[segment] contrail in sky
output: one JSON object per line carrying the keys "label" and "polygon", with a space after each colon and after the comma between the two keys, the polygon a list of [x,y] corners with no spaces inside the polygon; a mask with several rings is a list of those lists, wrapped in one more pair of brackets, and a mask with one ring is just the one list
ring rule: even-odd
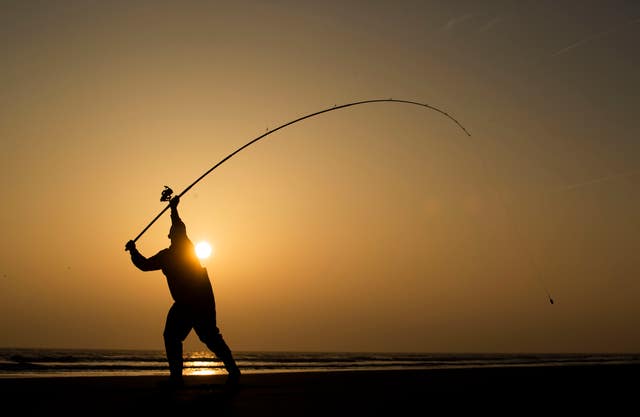
{"label": "contrail in sky", "polygon": [[480,32],[484,32],[488,31],[494,27],[496,25],[503,20],[505,20],[501,17],[499,16],[492,19],[487,23],[480,28],[479,30]]}
{"label": "contrail in sky", "polygon": [[588,36],[576,42],[557,51],[550,56],[554,57],[563,54],[586,43],[606,36],[614,32],[621,30],[625,27],[630,25],[635,24],[640,22],[640,18],[635,18],[637,19],[632,20],[621,26],[616,26],[610,29]]}
{"label": "contrail in sky", "polygon": [[467,20],[468,20],[474,16],[473,14],[466,14],[449,20],[446,24],[444,28],[444,30],[448,31],[452,29],[454,26]]}
{"label": "contrail in sky", "polygon": [[605,182],[624,177],[631,176],[638,173],[639,169],[634,169],[636,170],[631,170],[600,177],[586,181],[565,186],[556,191],[568,191],[594,184]]}

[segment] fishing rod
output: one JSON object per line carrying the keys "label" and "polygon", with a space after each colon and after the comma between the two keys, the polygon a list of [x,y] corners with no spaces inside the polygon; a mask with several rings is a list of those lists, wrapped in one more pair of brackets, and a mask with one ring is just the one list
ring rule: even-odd
{"label": "fishing rod", "polygon": [[[374,99],[352,102],[340,105],[335,105],[331,107],[305,115],[281,125],[263,134],[248,142],[231,153],[217,163],[199,177],[181,192],[177,197],[181,197],[185,194],[199,182],[213,171],[238,153],[260,140],[286,127],[309,118],[325,113],[358,105],[374,103],[396,103],[419,106],[440,113],[450,119],[461,128],[468,137],[472,136],[462,124],[448,113],[434,106],[424,103],[414,101],[399,99],[388,98],[386,99]],[[159,219],[166,210],[170,208],[170,204],[167,204],[158,214],[132,241],[135,242]],[[173,191],[169,186],[164,186],[160,200],[162,202],[171,202]],[[547,288],[543,286],[543,288],[550,304],[554,304],[554,300]]]}
{"label": "fishing rod", "polygon": [[[399,103],[411,105],[420,106],[440,113],[452,120],[463,130],[466,135],[470,137],[471,135],[462,124],[448,113],[438,108],[425,103],[407,100],[388,98],[386,99],[374,99],[352,102],[340,105],[335,105],[325,109],[308,114],[283,124],[255,138],[228,155],[200,176],[180,193],[177,197],[181,197],[200,181],[225,162],[241,151],[260,140],[286,127],[309,118],[325,113],[353,106],[374,103]],[[170,206],[169,204],[132,240],[135,242],[155,223]],[[160,201],[170,201],[173,190],[166,185],[161,196]]]}

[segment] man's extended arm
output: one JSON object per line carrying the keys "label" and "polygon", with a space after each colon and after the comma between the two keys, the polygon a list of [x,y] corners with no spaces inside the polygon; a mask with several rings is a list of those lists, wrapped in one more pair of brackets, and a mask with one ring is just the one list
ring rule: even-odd
{"label": "man's extended arm", "polygon": [[161,264],[159,261],[159,254],[152,256],[154,257],[148,258],[144,257],[137,249],[135,243],[131,239],[125,246],[126,250],[130,252],[132,263],[139,269],[143,271],[152,271],[161,269]]}

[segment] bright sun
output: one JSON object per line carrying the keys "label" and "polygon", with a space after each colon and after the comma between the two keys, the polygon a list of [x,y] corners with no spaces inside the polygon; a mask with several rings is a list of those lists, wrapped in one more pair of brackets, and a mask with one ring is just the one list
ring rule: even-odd
{"label": "bright sun", "polygon": [[210,256],[212,252],[212,248],[210,244],[205,241],[201,241],[196,244],[195,249],[197,257],[201,259],[205,259],[209,257]]}

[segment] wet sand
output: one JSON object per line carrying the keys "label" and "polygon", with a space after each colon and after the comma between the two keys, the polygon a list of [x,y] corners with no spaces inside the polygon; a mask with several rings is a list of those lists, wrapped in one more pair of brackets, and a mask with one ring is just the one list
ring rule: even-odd
{"label": "wet sand", "polygon": [[121,377],[72,377],[0,379],[0,399],[4,415],[83,415],[90,416],[145,415],[184,415],[190,411],[215,416],[361,416],[457,415],[475,413],[486,413],[516,416],[530,414],[574,415],[580,412],[599,412],[608,415],[625,415],[636,410],[640,402],[637,386],[640,365],[593,365],[446,369],[397,371],[362,371],[244,374],[238,388],[225,387],[225,376],[188,376],[183,390],[169,390],[158,385],[166,378],[155,376]]}

